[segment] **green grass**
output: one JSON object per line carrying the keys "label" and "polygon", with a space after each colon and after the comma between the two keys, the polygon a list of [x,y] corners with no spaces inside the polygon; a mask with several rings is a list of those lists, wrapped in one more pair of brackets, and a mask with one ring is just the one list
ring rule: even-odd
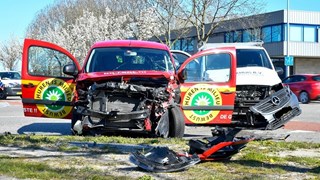
{"label": "green grass", "polygon": [[[104,161],[102,160],[95,162],[95,158],[99,160],[100,155],[113,154],[123,154],[117,149],[109,148],[108,146],[100,148],[92,148],[75,146],[71,146],[68,142],[79,142],[114,143],[138,145],[143,144],[158,146],[168,146],[172,149],[176,150],[187,150],[187,141],[182,139],[142,138],[135,138],[108,136],[91,137],[75,136],[53,136],[31,135],[0,135],[0,144],[3,146],[10,146],[30,148],[43,148],[66,152],[86,152],[90,154],[91,161],[89,163],[85,156],[61,157],[57,159],[50,159],[49,161],[37,160],[36,158],[0,156],[0,174],[18,178],[39,179],[134,179],[133,177],[119,176],[115,176],[108,172],[108,167],[113,167],[117,165],[127,165],[127,161]],[[169,175],[179,179],[186,179],[196,177],[196,179],[265,179],[292,178],[289,174],[296,173],[306,175],[301,179],[320,179],[320,162],[319,155],[317,158],[305,156],[300,157],[290,155],[291,151],[300,150],[298,151],[320,150],[320,144],[314,143],[262,141],[252,141],[241,152],[234,156],[231,161],[213,162],[203,162],[195,165],[184,171],[172,173]],[[150,180],[158,177],[156,173],[153,175],[143,175],[135,179],[146,180]],[[290,152],[285,156],[278,156],[277,154],[283,152]],[[96,164],[107,168],[103,170],[96,167]],[[83,166],[78,167],[79,163]]]}
{"label": "green grass", "polygon": [[185,147],[188,141],[178,138],[171,138],[167,139],[159,138],[134,138],[115,136],[100,136],[96,137],[72,136],[55,136],[33,135],[0,135],[0,145],[4,145],[23,146],[28,147],[32,146],[33,147],[52,146],[54,147],[58,145],[61,146],[66,145],[70,142],[74,141],[81,142],[109,143],[131,144],[140,145],[138,144],[157,145],[164,145],[168,144],[180,146]]}
{"label": "green grass", "polygon": [[39,179],[128,179],[128,177],[123,176],[119,177],[115,177],[104,173],[106,172],[99,171],[95,169],[89,168],[54,168],[50,166],[43,162],[32,162],[27,158],[16,158],[1,156],[0,159],[0,174],[4,175],[18,178]]}

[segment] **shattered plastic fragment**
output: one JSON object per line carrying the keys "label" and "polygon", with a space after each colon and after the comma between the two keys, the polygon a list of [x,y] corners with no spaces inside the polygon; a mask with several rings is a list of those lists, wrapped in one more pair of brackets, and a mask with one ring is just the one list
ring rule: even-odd
{"label": "shattered plastic fragment", "polygon": [[171,150],[167,147],[155,147],[145,152],[144,153],[139,151],[137,152],[131,153],[130,157],[130,161],[134,164],[143,169],[147,171],[158,172],[173,172],[182,170],[187,168],[199,162],[200,162],[199,156],[195,155],[189,157],[185,156],[180,156]]}
{"label": "shattered plastic fragment", "polygon": [[235,137],[236,135],[241,129],[237,128],[223,129],[225,128],[216,128],[213,132],[213,137],[205,138],[202,140],[197,140],[191,139],[189,142],[189,152],[180,154],[174,152],[167,147],[155,147],[145,151],[138,151],[130,154],[130,161],[139,167],[147,171],[158,172],[171,172],[183,170],[201,161],[207,161],[228,160],[235,154],[245,147],[247,143],[253,140],[253,138],[247,137]]}

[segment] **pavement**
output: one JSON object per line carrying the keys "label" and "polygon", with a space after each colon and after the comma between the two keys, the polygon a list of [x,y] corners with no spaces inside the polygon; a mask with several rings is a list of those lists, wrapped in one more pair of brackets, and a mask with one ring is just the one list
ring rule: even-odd
{"label": "pavement", "polygon": [[[285,124],[285,126],[276,130],[269,131],[265,130],[243,130],[238,134],[239,136],[246,135],[254,136],[257,139],[268,139],[281,140],[292,141],[313,142],[320,143],[320,121],[317,119],[319,114],[318,109],[320,107],[320,103],[307,105],[302,105],[303,110],[303,114],[297,117]],[[185,134],[185,138],[198,138],[211,136],[211,130],[214,127],[190,126],[186,126]],[[22,106],[21,99],[15,100],[0,100],[0,107],[17,106]]]}
{"label": "pavement", "polygon": [[289,122],[285,124],[284,129],[291,130],[296,130],[311,131],[320,132],[320,123],[314,122],[297,121],[289,121]]}

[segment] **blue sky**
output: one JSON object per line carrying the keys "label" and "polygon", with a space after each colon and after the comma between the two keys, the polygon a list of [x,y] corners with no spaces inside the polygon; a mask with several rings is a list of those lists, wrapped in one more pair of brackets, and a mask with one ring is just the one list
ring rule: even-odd
{"label": "blue sky", "polygon": [[22,42],[23,37],[24,37],[27,26],[29,25],[37,13],[48,5],[52,4],[55,0],[0,0],[0,43],[9,39],[11,35],[19,37],[20,38]]}
{"label": "blue sky", "polygon": [[[6,41],[12,36],[16,36],[22,41],[27,27],[31,22],[37,13],[42,9],[49,5],[53,4],[56,0],[0,0],[0,42]],[[290,0],[290,9],[299,10],[320,11],[320,0]],[[265,8],[265,12],[275,11],[277,10],[286,9],[287,5],[287,0],[264,0],[267,2],[267,6]]]}

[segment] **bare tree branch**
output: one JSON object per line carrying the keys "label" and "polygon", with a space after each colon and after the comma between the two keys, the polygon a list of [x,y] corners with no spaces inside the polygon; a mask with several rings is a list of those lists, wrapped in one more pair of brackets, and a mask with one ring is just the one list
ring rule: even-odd
{"label": "bare tree branch", "polygon": [[[260,12],[264,7],[260,5],[265,1],[253,0],[188,0],[180,6],[187,7],[188,8],[184,8],[184,14],[187,18],[183,20],[187,21],[195,27],[197,40],[200,45],[207,42],[209,38],[214,32],[217,28],[227,20],[240,17],[256,14]],[[256,8],[260,6],[262,8]]]}
{"label": "bare tree branch", "polygon": [[21,62],[22,46],[19,41],[18,38],[12,36],[9,40],[0,44],[0,61],[3,65],[5,69],[10,70],[17,70],[15,69],[21,70],[15,65],[17,65],[20,60]]}

